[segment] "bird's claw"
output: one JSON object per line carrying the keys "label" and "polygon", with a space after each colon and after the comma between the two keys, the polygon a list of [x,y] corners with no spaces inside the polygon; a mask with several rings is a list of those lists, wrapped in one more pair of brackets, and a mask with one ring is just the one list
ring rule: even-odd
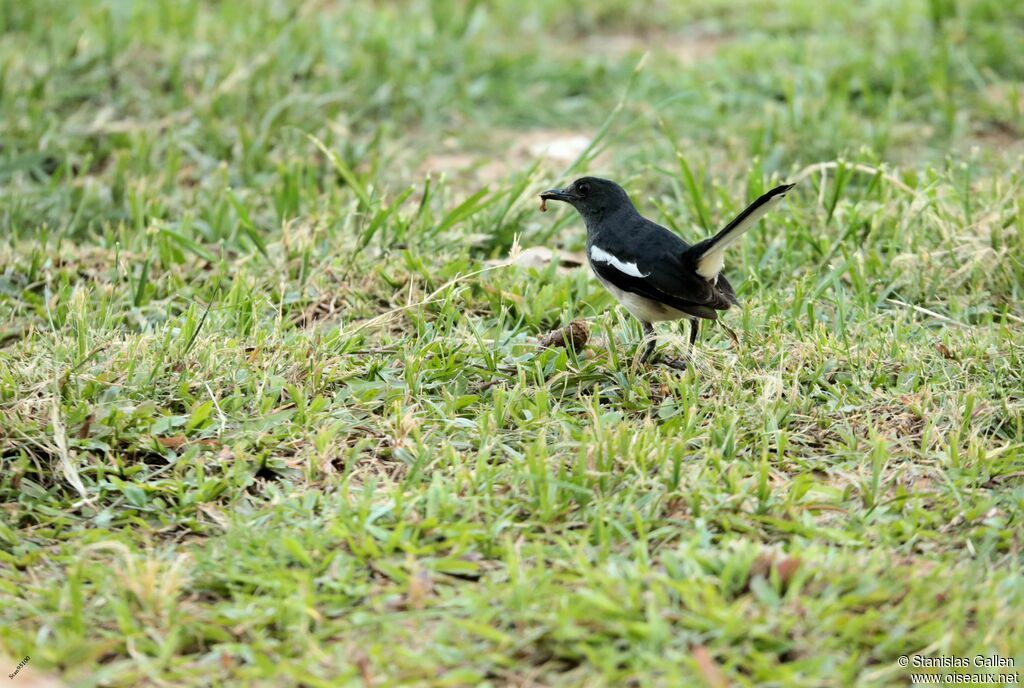
{"label": "bird's claw", "polygon": [[667,358],[662,361],[664,365],[680,371],[684,371],[687,369],[688,365],[687,361],[683,359],[679,358]]}

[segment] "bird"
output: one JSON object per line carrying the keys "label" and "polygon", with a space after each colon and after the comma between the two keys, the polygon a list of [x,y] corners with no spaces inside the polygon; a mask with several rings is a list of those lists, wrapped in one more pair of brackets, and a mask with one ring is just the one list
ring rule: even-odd
{"label": "bird", "polygon": [[[713,236],[691,245],[673,232],[641,215],[624,189],[612,180],[589,176],[576,180],[564,188],[554,188],[540,193],[543,211],[548,200],[571,204],[583,218],[587,231],[586,254],[589,265],[599,280],[625,309],[641,323],[647,343],[640,360],[647,363],[655,350],[656,336],[653,323],[686,319],[690,322],[689,348],[691,352],[698,338],[700,320],[717,320],[719,312],[740,304],[733,288],[722,273],[725,251],[785,197],[795,184],[780,184],[758,198]],[[685,370],[685,359],[666,359],[666,365]]]}

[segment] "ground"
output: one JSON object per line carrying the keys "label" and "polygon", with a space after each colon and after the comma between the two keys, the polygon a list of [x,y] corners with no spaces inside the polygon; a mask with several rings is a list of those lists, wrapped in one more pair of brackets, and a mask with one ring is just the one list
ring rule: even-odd
{"label": "ground", "polygon": [[[398,3],[262,0],[0,0],[0,660],[12,686],[381,685],[909,686],[903,658],[998,656],[1024,667],[1024,218],[1024,4],[994,0],[628,2],[624,0],[414,0]],[[648,215],[690,240],[705,237],[771,184],[798,180],[797,190],[727,255],[727,273],[744,304],[722,318],[738,337],[708,325],[688,372],[639,364],[640,330],[578,262],[583,224],[563,205],[540,214],[536,193],[585,172],[615,177]],[[540,342],[573,320],[590,334],[577,350]],[[681,351],[686,332],[667,323],[659,328],[668,354]]]}

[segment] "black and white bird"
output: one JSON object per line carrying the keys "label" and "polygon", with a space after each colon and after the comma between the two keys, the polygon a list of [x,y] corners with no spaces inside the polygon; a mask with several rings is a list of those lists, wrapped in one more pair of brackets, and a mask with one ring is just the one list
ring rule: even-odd
{"label": "black and white bird", "polygon": [[[641,322],[647,343],[641,360],[648,360],[655,348],[654,322],[689,319],[691,350],[697,338],[700,319],[716,320],[719,312],[739,304],[733,288],[721,272],[724,265],[724,251],[785,196],[794,184],[777,186],[757,199],[715,235],[691,246],[671,231],[640,215],[625,190],[610,180],[584,176],[563,189],[551,189],[542,193],[541,199],[568,202],[583,216],[587,231],[586,252],[589,264],[600,281],[629,312]],[[668,364],[678,368],[685,367],[685,362],[671,359]]]}

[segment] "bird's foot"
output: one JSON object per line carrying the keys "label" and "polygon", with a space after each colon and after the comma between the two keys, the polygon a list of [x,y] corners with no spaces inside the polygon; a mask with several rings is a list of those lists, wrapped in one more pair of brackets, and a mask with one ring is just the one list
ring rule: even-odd
{"label": "bird's foot", "polygon": [[688,365],[687,360],[680,358],[669,358],[667,357],[661,361],[663,364],[676,370],[683,371],[687,369]]}

